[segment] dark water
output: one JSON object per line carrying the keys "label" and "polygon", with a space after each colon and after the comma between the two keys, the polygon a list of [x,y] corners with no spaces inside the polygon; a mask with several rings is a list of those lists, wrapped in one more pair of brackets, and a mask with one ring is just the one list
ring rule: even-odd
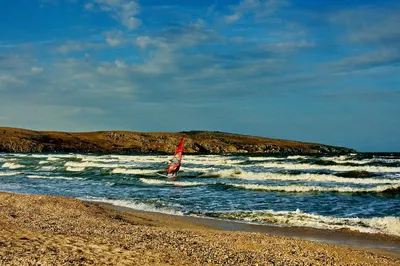
{"label": "dark water", "polygon": [[115,155],[59,154],[10,154],[2,153],[0,157],[0,190],[5,191],[23,193],[60,195],[89,200],[101,201],[142,210],[156,211],[181,215],[204,216],[260,223],[308,226],[331,229],[347,228],[368,232],[381,232],[400,236],[400,154],[356,154],[340,156],[282,156],[210,155],[200,156],[188,155],[184,157],[178,182],[170,182],[155,173],[163,173],[170,156],[138,155],[131,156]]}

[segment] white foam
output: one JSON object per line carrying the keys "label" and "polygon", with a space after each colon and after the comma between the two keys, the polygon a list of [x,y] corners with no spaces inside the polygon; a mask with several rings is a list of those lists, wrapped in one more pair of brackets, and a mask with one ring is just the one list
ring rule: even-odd
{"label": "white foam", "polygon": [[254,222],[261,222],[282,224],[286,224],[294,226],[312,227],[326,229],[347,229],[369,233],[381,233],[400,236],[400,218],[391,216],[384,217],[364,218],[346,218],[327,216],[305,213],[298,209],[295,211],[275,211],[271,210],[259,211],[224,212],[219,214],[220,218],[230,218]]}
{"label": "white foam", "polygon": [[315,165],[309,164],[281,163],[277,163],[270,162],[266,163],[261,163],[258,165],[268,168],[274,168],[294,170],[306,170],[310,169],[319,170],[327,170],[343,172],[346,171],[357,171],[380,172],[400,172],[400,168],[398,167],[375,166],[354,166],[332,165]]}
{"label": "white foam", "polygon": [[248,160],[251,161],[273,161],[278,160],[276,161],[281,160],[287,160],[287,158],[283,157],[248,157]]}
{"label": "white foam", "polygon": [[32,175],[27,175],[27,178],[32,179],[43,179],[60,180],[77,180],[81,178],[70,177],[54,176],[48,176]]}
{"label": "white foam", "polygon": [[154,174],[158,171],[155,170],[141,169],[132,169],[120,168],[116,168],[111,171],[111,173],[118,174],[126,174],[139,175],[150,174]]}
{"label": "white foam", "polygon": [[338,177],[333,175],[315,174],[308,173],[295,175],[291,175],[278,173],[264,172],[255,172],[247,171],[241,168],[232,169],[215,171],[210,170],[205,173],[208,175],[213,175],[221,177],[232,178],[236,178],[246,180],[268,180],[291,181],[300,181],[323,182],[347,183],[362,184],[400,184],[400,180],[389,179],[379,178],[352,178]]}
{"label": "white foam", "polygon": [[298,192],[335,192],[346,193],[369,192],[374,192],[376,193],[383,192],[390,189],[399,189],[400,185],[383,185],[369,188],[349,187],[342,187],[334,186],[336,187],[314,186],[295,185],[279,186],[273,186],[254,184],[239,184],[227,183],[227,185],[235,187],[240,188],[251,190],[270,191],[277,191],[293,193]]}
{"label": "white foam", "polygon": [[139,180],[143,183],[149,184],[160,185],[164,185],[183,186],[193,186],[206,185],[206,183],[196,182],[187,182],[171,181],[167,181],[155,179],[151,179],[141,178]]}
{"label": "white foam", "polygon": [[13,169],[24,168],[24,166],[16,163],[14,163],[7,162],[3,164],[2,167],[5,168]]}
{"label": "white foam", "polygon": [[77,162],[69,161],[64,164],[66,166],[74,167],[97,168],[129,168],[141,166],[146,166],[146,162],[134,163],[129,163],[117,161],[116,163],[106,163],[106,161],[98,161],[100,162],[92,161],[87,161]]}
{"label": "white foam", "polygon": [[0,172],[0,176],[13,176],[22,174],[22,172]]}
{"label": "white foam", "polygon": [[235,177],[241,174],[243,170],[241,168],[235,167],[237,168],[229,169],[219,170],[215,171],[212,167],[212,169],[204,169],[207,171],[204,171],[204,175],[222,177]]}
{"label": "white foam", "polygon": [[104,162],[108,163],[110,162],[133,163],[148,163],[167,162],[169,157],[165,156],[158,156],[136,155],[106,155],[98,156],[80,155],[79,158],[86,162]]}
{"label": "white foam", "polygon": [[108,164],[104,163],[86,162],[74,162],[68,161],[70,162],[66,162],[64,165],[68,167],[68,166],[78,168],[83,168],[81,167],[88,168],[111,168],[124,167],[124,165],[122,164]]}
{"label": "white foam", "polygon": [[291,160],[304,159],[309,158],[307,156],[295,155],[291,156],[288,156],[287,159]]}
{"label": "white foam", "polygon": [[53,171],[57,169],[57,167],[53,166],[44,166],[40,168],[41,170],[46,171]]}
{"label": "white foam", "polygon": [[72,167],[68,166],[66,169],[66,171],[79,172],[84,171],[85,169],[85,167]]}
{"label": "white foam", "polygon": [[102,202],[107,203],[113,204],[112,205],[125,207],[137,210],[139,210],[151,212],[158,212],[167,214],[183,216],[183,212],[176,210],[171,207],[155,207],[155,206],[143,203],[137,203],[132,201],[124,200],[113,200],[102,198],[97,198],[94,197],[90,198],[79,198],[83,200]]}
{"label": "white foam", "polygon": [[211,155],[206,157],[200,156],[187,156],[183,158],[183,164],[186,163],[199,165],[212,166],[232,166],[242,161],[234,160],[230,159],[232,158],[221,156],[215,155]]}

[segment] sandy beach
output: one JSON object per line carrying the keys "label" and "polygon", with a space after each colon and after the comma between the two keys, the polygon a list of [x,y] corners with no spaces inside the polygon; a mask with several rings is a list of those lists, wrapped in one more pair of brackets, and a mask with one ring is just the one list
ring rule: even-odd
{"label": "sandy beach", "polygon": [[[320,230],[296,228],[279,229],[275,228],[239,225],[227,222],[221,222],[209,219],[199,219],[136,211],[114,207],[110,205],[87,202],[76,199],[49,196],[0,193],[0,265],[400,265],[399,250],[366,248],[367,243],[378,243],[377,246],[400,247],[400,239],[396,237],[345,232],[324,232]],[[318,243],[314,241],[303,240],[307,237],[327,242],[350,244],[351,246]],[[346,243],[345,238],[358,240]]]}

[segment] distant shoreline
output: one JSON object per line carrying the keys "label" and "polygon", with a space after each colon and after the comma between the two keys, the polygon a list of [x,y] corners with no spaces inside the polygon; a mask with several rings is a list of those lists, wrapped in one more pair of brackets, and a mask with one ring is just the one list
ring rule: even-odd
{"label": "distant shoreline", "polygon": [[182,136],[186,136],[184,151],[185,154],[267,154],[284,155],[307,154],[343,154],[354,153],[357,151],[348,148],[322,144],[253,136],[213,131],[189,131],[173,133],[169,132],[143,132],[121,131],[72,132],[46,131],[37,131],[18,128],[0,127],[0,152],[27,152],[50,153],[56,152],[93,153],[105,153],[130,154],[134,153],[153,154],[161,153],[170,154],[174,151]]}

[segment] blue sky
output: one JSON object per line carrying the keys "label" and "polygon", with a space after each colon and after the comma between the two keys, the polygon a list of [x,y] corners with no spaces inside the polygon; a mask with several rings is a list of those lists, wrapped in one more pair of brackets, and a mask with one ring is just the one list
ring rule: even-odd
{"label": "blue sky", "polygon": [[400,5],[399,1],[343,0],[244,0],[240,1],[182,0],[167,1],[91,0],[4,0],[0,4],[0,125],[45,130],[80,131],[111,130],[155,131],[214,130],[351,147],[359,151],[400,151]]}

